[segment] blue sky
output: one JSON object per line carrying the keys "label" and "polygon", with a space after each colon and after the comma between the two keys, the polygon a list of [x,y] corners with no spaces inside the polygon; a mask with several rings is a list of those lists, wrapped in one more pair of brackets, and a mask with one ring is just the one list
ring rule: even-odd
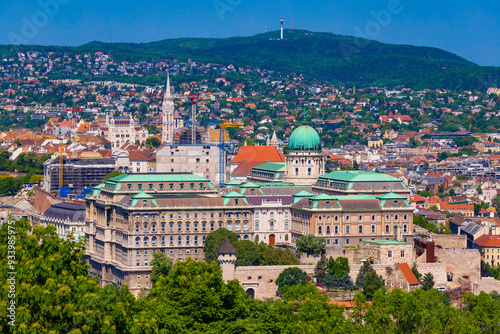
{"label": "blue sky", "polygon": [[496,1],[432,0],[353,0],[349,1],[247,0],[205,0],[201,1],[183,0],[144,0],[140,1],[126,0],[0,0],[0,44],[10,44],[14,42],[25,44],[60,45],[80,45],[95,40],[109,42],[149,42],[168,38],[187,37],[215,37],[248,36],[263,32],[267,24],[268,31],[279,30],[279,16],[284,15],[286,28],[302,29],[346,35],[365,35],[373,39],[388,43],[438,47],[456,54],[481,65],[500,66],[500,2]]}

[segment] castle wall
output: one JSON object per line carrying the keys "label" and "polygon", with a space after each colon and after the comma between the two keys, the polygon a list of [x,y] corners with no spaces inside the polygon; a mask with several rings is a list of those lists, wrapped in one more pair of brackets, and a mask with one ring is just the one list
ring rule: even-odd
{"label": "castle wall", "polygon": [[240,284],[247,293],[249,289],[253,289],[255,291],[254,298],[262,300],[268,298],[275,298],[278,287],[276,284],[276,280],[283,270],[292,267],[297,267],[313,277],[315,265],[285,265],[283,266],[249,266],[237,267],[235,273],[235,277],[240,283]]}

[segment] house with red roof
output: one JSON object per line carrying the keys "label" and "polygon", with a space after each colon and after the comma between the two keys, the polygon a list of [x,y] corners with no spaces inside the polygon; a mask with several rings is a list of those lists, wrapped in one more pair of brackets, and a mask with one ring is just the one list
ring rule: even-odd
{"label": "house with red roof", "polygon": [[420,285],[420,283],[407,263],[397,263],[396,266],[392,267],[393,269],[391,273],[387,275],[386,282],[386,286],[389,291],[396,289],[400,289],[404,292],[409,292],[417,289]]}
{"label": "house with red roof", "polygon": [[384,123],[389,123],[393,121],[394,120],[398,121],[401,124],[408,124],[414,120],[408,115],[404,115],[398,114],[394,115],[391,110],[389,113],[389,115],[385,116],[386,115],[380,116],[380,121]]}
{"label": "house with red roof", "polygon": [[481,255],[482,253],[482,260],[487,263],[493,266],[500,266],[500,236],[498,235],[484,234],[474,240],[474,246],[482,250]]}

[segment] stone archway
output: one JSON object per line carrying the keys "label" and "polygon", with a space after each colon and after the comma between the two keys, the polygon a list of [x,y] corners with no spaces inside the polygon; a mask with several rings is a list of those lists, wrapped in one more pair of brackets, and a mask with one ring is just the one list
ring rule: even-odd
{"label": "stone archway", "polygon": [[255,297],[255,290],[252,288],[250,288],[246,290],[246,292],[253,300]]}

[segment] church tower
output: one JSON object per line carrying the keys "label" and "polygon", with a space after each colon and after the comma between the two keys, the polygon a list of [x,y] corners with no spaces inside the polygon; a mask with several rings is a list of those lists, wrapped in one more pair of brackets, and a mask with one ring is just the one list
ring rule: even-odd
{"label": "church tower", "polygon": [[174,125],[174,104],[173,99],[171,95],[170,84],[170,80],[168,75],[167,80],[167,84],[163,102],[162,107],[162,142],[170,145],[173,141]]}

